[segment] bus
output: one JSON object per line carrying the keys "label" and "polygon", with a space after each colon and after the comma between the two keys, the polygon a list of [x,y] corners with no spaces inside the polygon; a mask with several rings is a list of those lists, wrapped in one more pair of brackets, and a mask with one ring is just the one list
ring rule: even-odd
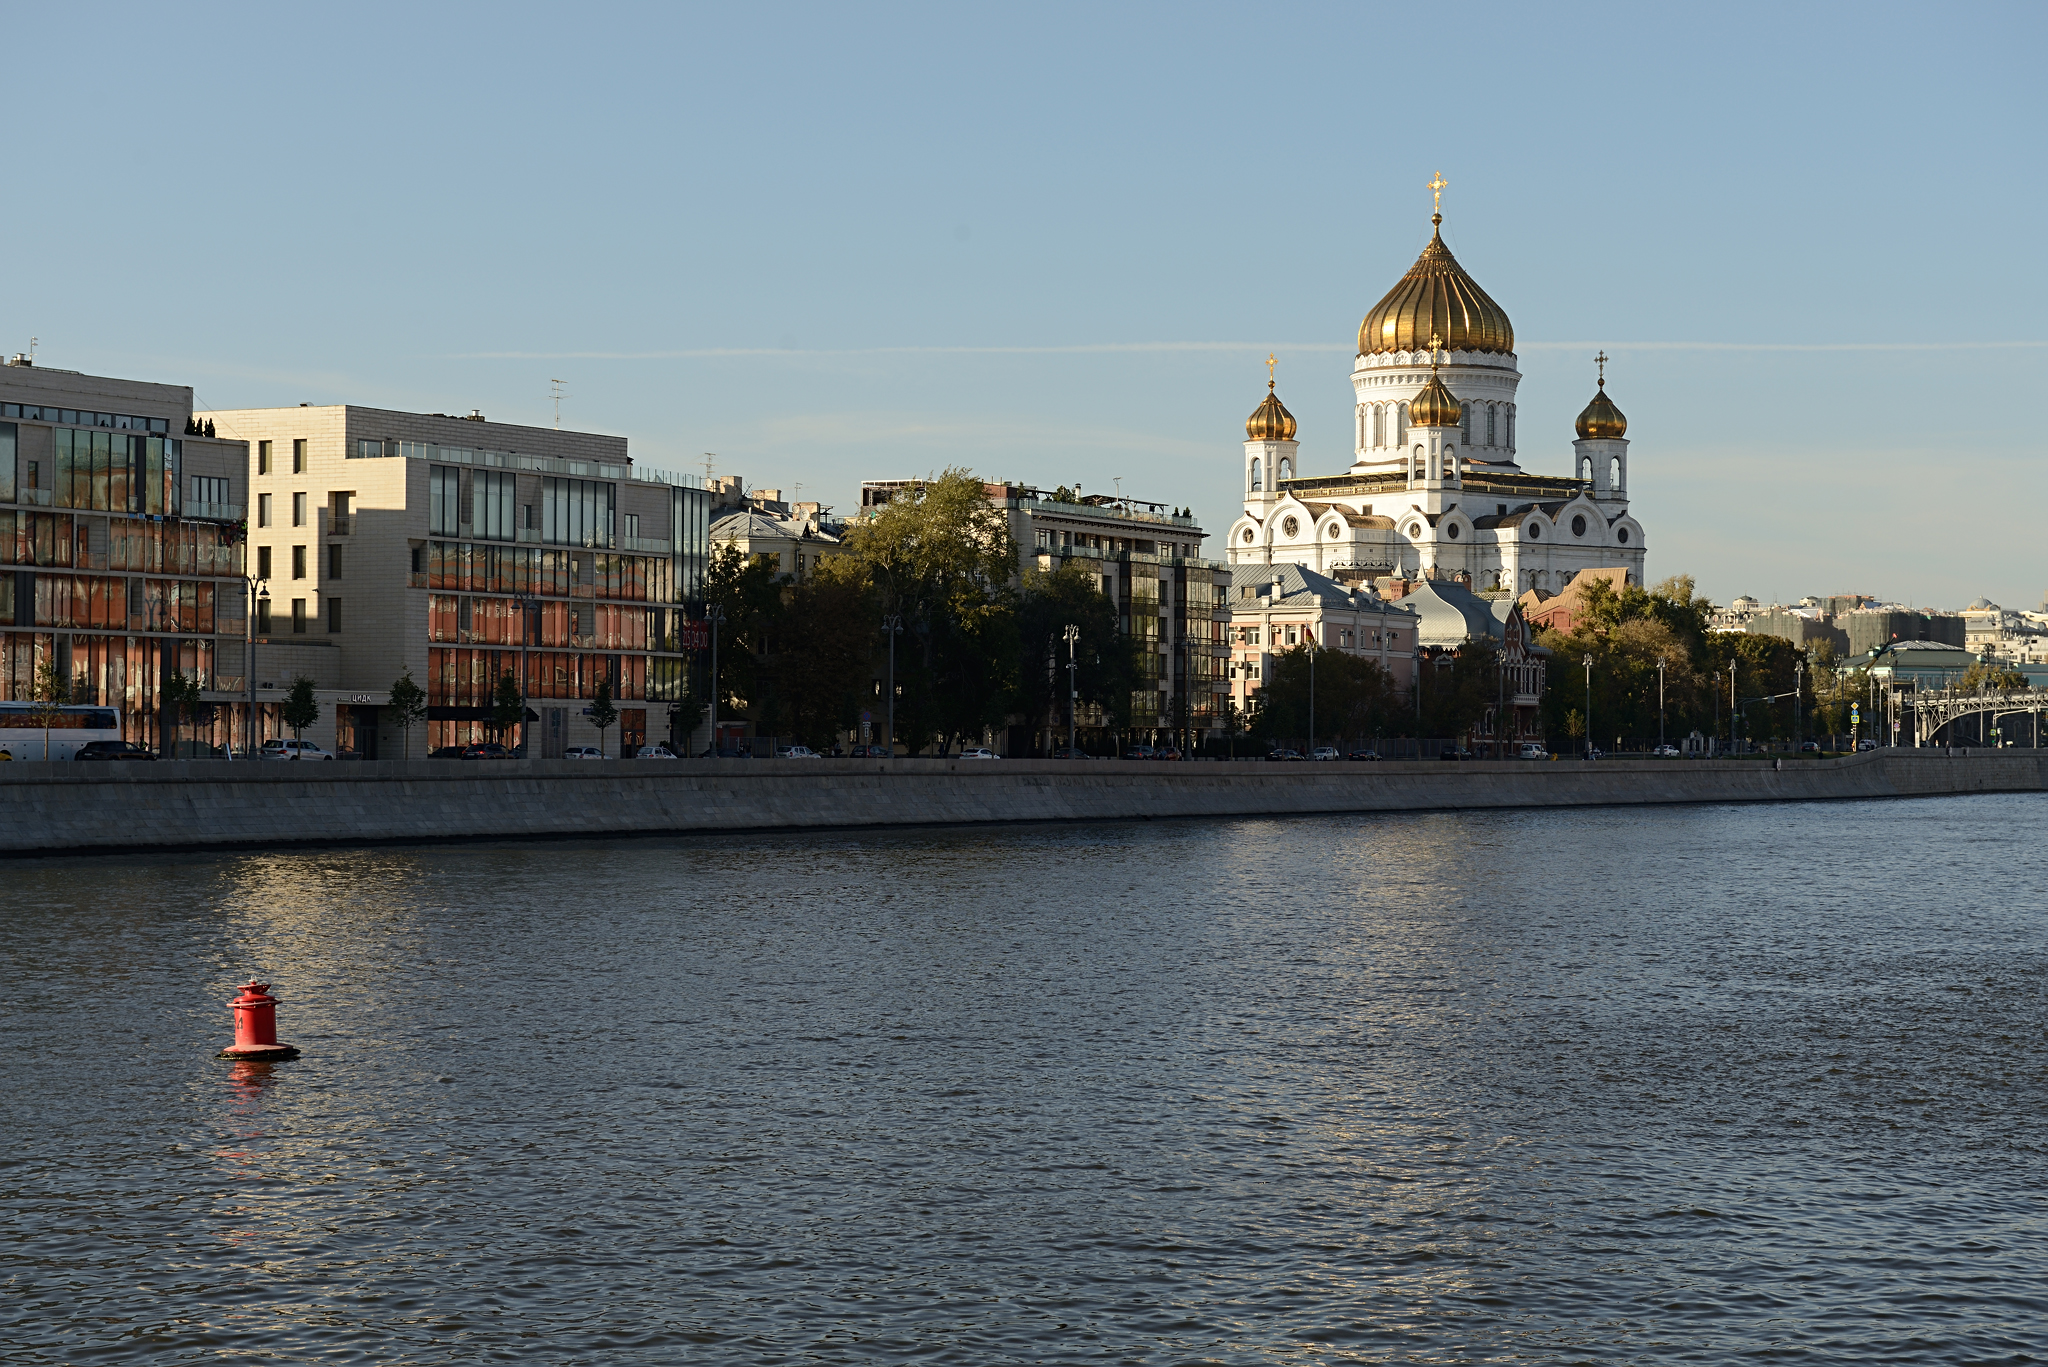
{"label": "bus", "polygon": [[48,718],[47,730],[35,704],[27,702],[0,702],[0,757],[10,760],[70,760],[87,741],[122,740],[120,713],[114,708],[92,705],[59,705]]}

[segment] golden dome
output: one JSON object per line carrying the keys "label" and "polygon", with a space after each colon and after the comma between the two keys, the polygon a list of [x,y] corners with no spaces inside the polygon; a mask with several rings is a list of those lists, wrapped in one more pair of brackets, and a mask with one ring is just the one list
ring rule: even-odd
{"label": "golden dome", "polygon": [[1296,438],[1297,421],[1280,402],[1273,391],[1274,382],[1269,379],[1269,393],[1246,421],[1247,439],[1255,441],[1291,441]]}
{"label": "golden dome", "polygon": [[1605,393],[1604,383],[1576,420],[1576,432],[1582,440],[1623,438],[1627,429],[1627,419]]}
{"label": "golden dome", "polygon": [[1441,381],[1433,365],[1430,380],[1409,405],[1409,418],[1411,425],[1419,427],[1457,427],[1462,420],[1462,405]]}
{"label": "golden dome", "polygon": [[1441,337],[1441,346],[1452,351],[1513,352],[1513,328],[1507,314],[1462,269],[1440,237],[1441,214],[1432,215],[1437,229],[1415,264],[1365,318],[1358,335],[1358,355],[1423,349],[1432,333]]}

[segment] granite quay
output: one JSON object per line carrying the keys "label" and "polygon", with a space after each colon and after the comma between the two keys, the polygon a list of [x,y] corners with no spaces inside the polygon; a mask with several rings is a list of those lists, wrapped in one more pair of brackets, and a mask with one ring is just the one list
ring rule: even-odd
{"label": "granite quay", "polygon": [[1177,765],[961,760],[609,761],[388,761],[297,766],[187,761],[125,767],[14,762],[0,767],[0,800],[9,811],[0,854],[30,856],[68,850],[296,846],[369,842],[516,839],[753,830],[808,830],[930,825],[1882,798],[2048,790],[2048,760],[2037,751],[1967,752],[1891,750],[1782,767],[1743,761],[1480,763],[1285,766],[1253,761]]}

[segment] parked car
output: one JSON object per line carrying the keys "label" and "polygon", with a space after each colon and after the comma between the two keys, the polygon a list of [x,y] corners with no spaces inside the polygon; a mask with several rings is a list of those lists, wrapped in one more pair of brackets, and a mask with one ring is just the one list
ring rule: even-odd
{"label": "parked car", "polygon": [[991,750],[983,747],[964,748],[959,754],[958,758],[964,760],[997,760],[1002,757]]}
{"label": "parked car", "polygon": [[1583,758],[1589,761],[1594,761],[1605,757],[1605,753],[1594,747],[1587,747],[1583,753]]}
{"label": "parked car", "polygon": [[1681,751],[1677,747],[1665,744],[1653,748],[1651,752],[1653,757],[1666,758],[1675,758],[1682,757]]}
{"label": "parked car", "polygon": [[72,757],[74,761],[95,761],[110,762],[133,761],[155,761],[158,757],[153,751],[134,742],[106,740],[88,742],[80,746]]}
{"label": "parked car", "polygon": [[308,760],[331,761],[334,756],[313,742],[286,738],[267,740],[257,753],[257,758],[264,760]]}
{"label": "parked car", "polygon": [[1470,761],[1474,758],[1472,752],[1456,746],[1449,746],[1440,752],[1438,758],[1443,761],[1459,762]]}
{"label": "parked car", "polygon": [[665,743],[638,746],[632,758],[638,760],[675,760],[679,758]]}
{"label": "parked car", "polygon": [[1083,750],[1066,746],[1061,746],[1054,749],[1051,756],[1055,760],[1087,760],[1092,757]]}
{"label": "parked car", "polygon": [[1801,754],[1813,754],[1817,755],[1822,753],[1822,747],[1818,741],[1806,741],[1801,744],[1799,748]]}
{"label": "parked car", "polygon": [[709,748],[701,754],[699,758],[736,759],[749,759],[753,757],[750,751],[728,746],[714,749]]}
{"label": "parked car", "polygon": [[1519,758],[1523,760],[1546,760],[1550,758],[1549,752],[1539,743],[1522,743],[1519,752]]}
{"label": "parked car", "polygon": [[854,758],[866,758],[879,759],[892,757],[891,747],[875,744],[866,745],[856,744],[849,748],[848,754]]}
{"label": "parked car", "polygon": [[587,746],[576,746],[565,749],[563,758],[571,760],[600,760],[605,758],[603,751],[597,747]]}
{"label": "parked car", "polygon": [[1122,758],[1126,760],[1149,760],[1154,758],[1155,752],[1154,747],[1148,745],[1138,744],[1127,747]]}
{"label": "parked car", "polygon": [[1298,752],[1285,748],[1276,748],[1268,753],[1266,759],[1271,762],[1283,762],[1302,761],[1304,757]]}
{"label": "parked car", "polygon": [[1176,747],[1170,746],[1155,747],[1153,755],[1153,760],[1166,761],[1180,761],[1183,757],[1181,753]]}
{"label": "parked car", "polygon": [[1368,749],[1352,750],[1346,757],[1349,761],[1366,762],[1377,762],[1381,758],[1375,751]]}
{"label": "parked car", "polygon": [[509,759],[513,758],[511,752],[502,744],[495,742],[479,742],[465,746],[460,757],[465,760],[478,760]]}
{"label": "parked car", "polygon": [[1856,747],[1858,752],[1874,751],[1878,747],[1876,741],[1872,739],[1863,739],[1858,742]]}
{"label": "parked car", "polygon": [[782,759],[815,759],[822,758],[816,752],[805,746],[799,745],[775,747],[775,758]]}
{"label": "parked car", "polygon": [[427,757],[431,759],[461,759],[466,746],[458,745],[437,747],[430,750]]}
{"label": "parked car", "polygon": [[1332,746],[1317,746],[1311,751],[1310,759],[1315,762],[1336,761],[1340,758],[1339,750]]}

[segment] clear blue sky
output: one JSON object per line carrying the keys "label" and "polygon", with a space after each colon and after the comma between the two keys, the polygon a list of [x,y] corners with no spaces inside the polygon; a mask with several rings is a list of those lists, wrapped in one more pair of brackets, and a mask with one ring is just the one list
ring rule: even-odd
{"label": "clear blue sky", "polygon": [[1856,590],[1925,603],[2041,603],[2048,312],[2043,309],[2043,6],[881,7],[38,7],[9,12],[13,288],[0,314],[0,346],[38,337],[49,365],[195,385],[202,407],[347,402],[549,422],[549,379],[565,381],[564,425],[627,434],[639,462],[701,472],[704,451],[751,482],[849,507],[861,481],[967,464],[983,474],[1193,504],[1216,539],[1236,512],[1242,431],[1274,349],[1311,473],[1348,466],[1354,331],[1426,241],[1430,173],[1445,173],[1446,240],[1517,326],[1524,466],[1562,475],[1599,346],[1631,426],[1635,509],[1648,528],[1651,576],[1690,571],[1715,599]]}

